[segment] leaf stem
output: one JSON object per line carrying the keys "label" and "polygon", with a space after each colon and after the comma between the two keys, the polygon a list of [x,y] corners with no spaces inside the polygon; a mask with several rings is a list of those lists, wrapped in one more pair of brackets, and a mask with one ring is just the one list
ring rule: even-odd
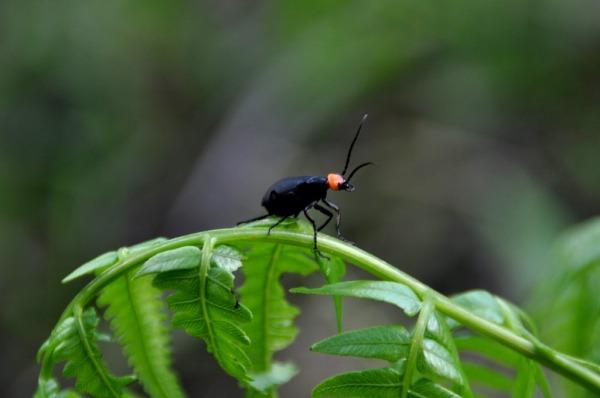
{"label": "leaf stem", "polygon": [[[381,279],[398,282],[410,287],[420,298],[431,297],[436,309],[476,332],[493,339],[529,358],[536,360],[547,367],[596,393],[600,393],[600,375],[571,359],[567,356],[544,345],[538,344],[507,329],[475,315],[411,276],[359,248],[324,234],[319,234],[318,241],[320,250],[333,255],[338,256]],[[266,227],[248,227],[220,229],[192,234],[173,239],[120,261],[101,274],[81,290],[64,312],[62,319],[72,313],[73,304],[84,307],[102,288],[116,278],[154,255],[163,251],[189,245],[201,245],[208,236],[215,238],[221,243],[244,241],[267,241],[273,243],[280,243],[310,248],[312,244],[312,234],[274,229],[269,236],[266,232]]]}
{"label": "leaf stem", "polygon": [[208,335],[208,340],[211,344],[207,344],[210,351],[212,351],[220,365],[222,360],[220,355],[220,351],[217,347],[218,345],[214,335],[212,320],[209,314],[208,310],[206,294],[208,275],[213,248],[215,243],[215,238],[210,237],[203,242],[202,255],[200,264],[198,278],[199,276],[199,292],[198,292],[202,308],[202,315],[205,319]]}
{"label": "leaf stem", "polygon": [[89,361],[91,361],[96,372],[97,376],[99,376],[102,382],[108,391],[110,391],[111,395],[116,398],[120,397],[120,394],[116,391],[114,389],[105,370],[99,362],[98,358],[93,349],[89,340],[90,339],[83,323],[83,311],[82,307],[76,305],[74,309],[74,315],[77,329],[81,342]]}
{"label": "leaf stem", "polygon": [[413,373],[417,363],[419,351],[421,351],[424,337],[428,322],[434,310],[434,302],[428,297],[426,296],[417,321],[413,331],[412,341],[410,347],[404,374],[401,398],[408,398],[409,389],[413,381]]}

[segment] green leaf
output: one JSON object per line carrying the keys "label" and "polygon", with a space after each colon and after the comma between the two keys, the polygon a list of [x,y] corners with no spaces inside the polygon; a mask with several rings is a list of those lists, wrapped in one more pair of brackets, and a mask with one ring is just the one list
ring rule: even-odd
{"label": "green leaf", "polygon": [[212,260],[215,265],[229,272],[234,272],[242,266],[242,261],[243,257],[237,250],[229,246],[222,245],[215,248],[213,252]]}
{"label": "green leaf", "polygon": [[[328,354],[380,359],[391,362],[391,369],[402,375],[397,382],[400,386],[395,396],[411,397],[416,395],[420,389],[432,389],[442,395],[446,392],[453,393],[430,380],[430,384],[412,384],[414,378],[418,373],[432,379],[443,378],[459,386],[467,397],[473,396],[464,376],[452,336],[443,316],[435,312],[433,300],[427,300],[423,306],[412,335],[401,326],[380,326],[346,332],[323,340],[312,346],[312,350]],[[382,370],[371,370],[374,372],[346,374],[323,383],[329,395],[334,396],[331,391],[334,387],[347,394],[352,383],[359,383],[364,377],[373,378],[375,374],[379,375]],[[372,384],[356,387],[360,394],[386,394],[386,392],[369,390]],[[394,376],[397,374],[386,372],[386,377]],[[378,383],[377,390],[383,389]],[[416,390],[412,387],[419,385]]]}
{"label": "green leaf", "polygon": [[144,263],[135,276],[138,277],[149,274],[169,271],[189,269],[197,268],[199,266],[201,257],[201,250],[194,246],[185,246],[183,247],[171,250],[160,253],[152,257]]}
{"label": "green leaf", "polygon": [[245,279],[240,291],[241,301],[249,308],[253,315],[252,321],[243,325],[243,329],[253,343],[244,349],[252,364],[252,374],[263,374],[273,369],[272,359],[275,352],[283,349],[293,342],[298,332],[294,320],[300,311],[286,301],[285,293],[280,280],[283,273],[292,273],[304,276],[316,271],[316,265],[313,259],[312,250],[278,244],[253,244],[246,253],[243,270]]}
{"label": "green leaf", "polygon": [[397,306],[402,309],[407,315],[412,316],[418,313],[421,307],[420,301],[413,291],[404,285],[395,282],[381,281],[347,281],[328,285],[318,288],[306,288],[302,287],[290,289],[292,293],[313,294],[343,296],[377,300],[389,303]]}
{"label": "green leaf", "polygon": [[250,384],[255,391],[250,391],[246,396],[258,396],[256,397],[265,396],[260,392],[268,391],[286,383],[294,377],[298,373],[298,369],[293,363],[289,362],[284,363],[274,362],[268,371],[259,373],[250,373],[252,380]]}
{"label": "green leaf", "polygon": [[447,323],[447,318],[437,311],[434,311],[428,320],[425,332],[425,336],[434,340],[446,349],[452,356],[456,363],[461,363],[458,354],[458,350],[455,343],[455,339]]}
{"label": "green leaf", "polygon": [[461,398],[460,396],[448,389],[430,380],[424,379],[420,379],[410,388],[408,397],[421,398]]}
{"label": "green leaf", "polygon": [[390,326],[380,326],[350,331],[324,339],[312,346],[310,350],[322,353],[334,355],[350,356],[381,359],[393,362],[397,361],[406,356],[408,347],[410,343],[410,333],[402,326],[398,325]]}
{"label": "green leaf", "polygon": [[565,233],[562,237],[559,243],[558,249],[564,263],[573,269],[577,270],[600,260],[600,217],[596,217],[578,225]]}
{"label": "green leaf", "polygon": [[508,375],[503,373],[499,370],[493,369],[482,363],[475,363],[466,361],[461,364],[471,384],[483,386],[497,390],[509,392],[513,385],[513,380]]}
{"label": "green leaf", "polygon": [[169,240],[163,237],[159,237],[148,241],[137,244],[127,248],[123,248],[118,251],[111,251],[103,254],[87,262],[76,269],[68,275],[62,280],[62,283],[68,283],[84,275],[96,273],[114,264],[118,261],[120,254],[123,255],[136,254],[142,251],[165,242]]}
{"label": "green leaf", "polygon": [[[345,263],[341,258],[330,255],[329,258],[318,257],[318,262],[320,270],[328,284],[340,282],[343,278],[346,272],[346,267]],[[336,324],[338,333],[343,332],[343,298],[340,296],[333,296],[333,302],[336,315]]]}
{"label": "green leaf", "polygon": [[524,325],[522,320],[527,318],[523,311],[513,304],[505,300],[495,296],[496,301],[501,309],[504,319],[504,326],[512,330],[521,335],[528,337],[531,333]]}
{"label": "green leaf", "polygon": [[124,387],[135,379],[129,376],[123,377],[118,377],[111,375],[102,359],[101,353],[97,346],[96,329],[99,320],[94,309],[90,308],[84,312],[67,318],[58,325],[40,350],[43,361],[42,367],[50,367],[59,362],[66,361],[63,371],[64,377],[76,377],[75,386],[78,392],[86,393],[98,398],[111,397],[121,397]]}
{"label": "green leaf", "polygon": [[[281,278],[284,273],[291,273],[305,276],[315,271],[317,266],[312,250],[294,246],[279,244],[251,242],[253,243],[235,246],[244,253],[244,265],[242,269],[244,274],[244,283],[240,289],[241,300],[253,313],[253,321],[242,326],[253,343],[244,348],[252,364],[252,377],[256,379],[251,384],[251,388],[247,393],[246,397],[263,396],[267,394],[276,394],[277,385],[273,384],[267,387],[260,392],[252,390],[266,387],[255,378],[270,374],[278,368],[273,362],[273,354],[283,349],[293,342],[298,332],[293,320],[301,311],[286,300],[285,292],[281,284]],[[279,228],[301,232],[312,233],[312,225],[296,220],[282,224]],[[282,383],[288,380],[279,379]],[[272,377],[272,381],[279,380]]]}
{"label": "green leaf", "polygon": [[[479,316],[493,323],[500,325],[504,324],[504,318],[501,309],[494,296],[487,291],[479,290],[473,290],[453,296],[452,297],[452,301],[478,316]],[[457,322],[449,318],[448,323],[451,328],[458,326]]]}
{"label": "green leaf", "polygon": [[426,296],[417,320],[412,332],[410,345],[406,361],[404,365],[403,386],[401,391],[400,398],[407,398],[409,395],[409,389],[414,381],[419,355],[421,354],[423,341],[429,323],[435,309],[433,302],[430,296]]}
{"label": "green leaf", "polygon": [[110,251],[99,256],[85,263],[73,271],[62,280],[62,284],[70,282],[82,276],[93,273],[99,269],[105,268],[113,264],[118,260],[118,256],[116,251]]}
{"label": "green leaf", "polygon": [[499,364],[509,368],[513,368],[517,366],[518,360],[518,354],[514,351],[490,339],[475,335],[469,334],[467,335],[457,336],[455,340],[457,346],[460,351],[465,351],[473,353],[477,353],[487,358],[494,360]]}
{"label": "green leaf", "polygon": [[410,345],[406,361],[404,365],[405,371],[403,379],[404,385],[401,397],[410,397],[410,389],[413,384],[417,369],[419,373],[433,379],[446,379],[457,385],[467,398],[473,396],[468,384],[465,379],[458,354],[448,327],[443,316],[435,311],[435,301],[428,295],[424,300],[422,308],[412,333]]}
{"label": "green leaf", "polygon": [[423,342],[423,350],[419,363],[423,373],[433,379],[440,377],[447,379],[460,386],[462,394],[468,397],[472,397],[473,395],[463,369],[454,338],[447,324],[446,317],[435,310],[428,321]]}
{"label": "green leaf", "polygon": [[140,243],[134,245],[127,248],[130,255],[135,254],[137,254],[143,251],[159,245],[168,241],[168,239],[164,237],[158,237],[154,239],[153,239]]}
{"label": "green leaf", "polygon": [[457,365],[460,366],[455,360],[452,354],[443,346],[434,340],[430,339],[423,339],[422,351],[419,356],[418,367],[421,372],[428,375],[433,374],[447,379],[460,385],[464,383],[460,372],[457,368]]}
{"label": "green leaf", "polygon": [[[600,363],[600,345],[597,340],[600,335],[600,303],[598,292],[600,284],[600,217],[595,217],[568,230],[557,243],[558,260],[555,268],[549,268],[547,273],[541,278],[535,296],[529,301],[529,306],[535,309],[535,318],[544,326],[540,330],[540,335],[557,349],[593,362]],[[592,397],[590,393],[585,393],[582,388],[565,379],[556,379],[557,395],[577,398]],[[583,363],[579,363],[600,375],[599,369],[594,369],[595,365],[587,366]],[[581,360],[570,357],[575,363]],[[544,385],[539,383],[542,390]]]}
{"label": "green leaf", "polygon": [[98,300],[98,304],[107,307],[105,317],[110,321],[110,325],[115,334],[120,345],[138,377],[146,392],[153,397],[175,398],[185,396],[171,367],[170,358],[171,353],[169,333],[165,325],[166,318],[164,305],[161,299],[161,291],[152,286],[151,279],[147,278],[140,278],[132,279],[133,272],[120,277],[104,288]]}
{"label": "green leaf", "polygon": [[[330,378],[321,383],[313,389],[312,396],[316,398],[322,397],[361,398],[396,398],[400,396],[403,384],[402,373],[392,368],[384,368],[380,369],[371,369],[363,371],[344,373]],[[445,388],[429,380],[421,379],[414,384],[409,390],[408,395],[409,398],[460,398],[460,396]]]}
{"label": "green leaf", "polygon": [[402,375],[397,370],[389,368],[383,368],[381,369],[371,369],[362,371],[345,373],[331,377],[318,385],[313,389],[312,398],[326,397],[359,398],[398,398],[402,388]]}
{"label": "green leaf", "polygon": [[69,389],[61,391],[59,386],[55,379],[51,379],[43,380],[43,379],[39,381],[38,389],[35,393],[33,398],[79,398],[82,396],[77,393]]}
{"label": "green leaf", "polygon": [[[463,364],[468,377],[478,384],[483,385],[509,393],[512,391],[513,396],[533,396],[537,384],[545,397],[551,397],[549,386],[545,376],[537,363],[532,361],[527,358],[491,339],[474,335],[465,335],[456,337],[456,342],[461,351],[467,351],[471,361],[479,360],[477,364],[467,362]],[[508,376],[509,369],[516,369],[516,380],[511,380]],[[474,358],[473,353],[479,354],[481,358]],[[529,391],[533,387],[533,392]]]}
{"label": "green leaf", "polygon": [[534,376],[537,384],[542,392],[543,396],[546,398],[552,398],[552,393],[547,379],[540,365],[532,361],[531,362],[534,367]]}
{"label": "green leaf", "polygon": [[[69,390],[61,391],[53,375],[53,365],[60,360],[67,362],[64,374],[76,377],[75,387],[84,393],[95,388],[107,389],[99,396],[129,396],[122,386],[132,379],[109,375],[96,344],[105,337],[95,331],[97,320],[89,330],[80,309],[101,293],[100,304],[109,303],[108,317],[128,357],[135,357],[140,350],[127,351],[146,340],[139,325],[136,338],[127,337],[118,329],[128,322],[143,323],[134,318],[140,315],[130,312],[127,320],[120,301],[125,290],[110,293],[120,282],[132,282],[132,260],[140,260],[169,246],[189,244],[194,253],[190,256],[185,247],[156,255],[140,268],[139,273],[157,273],[154,286],[175,291],[167,300],[174,313],[171,323],[205,340],[208,348],[225,371],[239,379],[252,397],[265,396],[276,397],[276,387],[293,376],[295,368],[272,363],[273,352],[281,347],[268,345],[265,369],[258,372],[253,359],[246,357],[246,347],[250,340],[244,329],[251,317],[250,310],[237,302],[233,286],[233,273],[246,259],[230,246],[212,247],[218,241],[234,245],[275,247],[281,242],[302,246],[308,237],[302,233],[278,234],[273,240],[261,235],[266,224],[259,230],[219,230],[213,239],[206,233],[188,235],[163,246],[164,238],[121,249],[115,255],[98,258],[75,271],[65,280],[93,271],[100,276],[82,291],[68,307],[65,318],[72,312],[76,315],[62,320],[40,351],[38,357],[42,364],[37,398],[69,394]],[[376,275],[383,275],[403,283],[362,281],[340,282],[344,267],[343,261],[333,256],[331,263],[340,263],[341,267],[319,264],[330,284],[316,289],[297,288],[294,292],[332,295],[337,300],[345,296],[374,299],[394,304],[410,315],[420,313],[415,329],[409,338],[410,350],[400,353],[396,339],[385,350],[379,348],[387,342],[376,341],[366,330],[348,332],[317,343],[314,349],[338,355],[349,355],[390,360],[390,369],[374,369],[335,377],[319,386],[335,396],[382,396],[371,389],[391,388],[383,384],[381,374],[398,381],[395,396],[407,397],[444,396],[472,396],[445,318],[435,307],[460,318],[465,326],[503,342],[499,344],[489,339],[469,340],[465,347],[473,349],[476,356],[489,356],[498,363],[467,365],[467,372],[475,379],[492,379],[488,387],[495,385],[516,396],[534,396],[538,387],[547,398],[550,393],[545,377],[536,360],[545,363],[579,383],[594,388],[596,365],[572,358],[546,346],[535,337],[535,329],[527,314],[511,303],[483,291],[473,291],[457,296],[452,303],[436,292],[429,296],[426,288],[398,270],[393,272],[373,256],[358,250],[344,251],[345,245],[337,243],[329,248]],[[560,280],[569,284],[555,295],[547,317],[558,325],[555,330],[571,332],[556,334],[561,342],[568,337],[574,348],[568,352],[581,352],[594,359],[598,352],[593,344],[598,327],[597,282],[591,271],[600,261],[592,259]],[[279,263],[288,264],[280,258],[275,267],[260,271],[271,281],[245,293],[250,302],[258,290],[263,294],[261,310],[280,299],[286,304],[279,279],[284,270],[272,277]],[[283,326],[290,327],[296,312],[285,306],[283,318],[262,317],[268,321],[267,332]],[[534,348],[528,360],[509,350],[505,346],[517,347],[517,335],[529,340]],[[312,270],[317,262],[298,247],[290,247],[290,257],[299,256]],[[144,300],[150,309],[139,308],[142,313],[160,314],[154,307],[160,292],[153,288],[154,293]],[[59,355],[78,346],[89,368],[74,360],[77,354]],[[487,322],[460,311],[457,306],[503,327],[506,333],[501,333]],[[144,385],[150,385],[141,365],[129,358]],[[353,383],[347,375],[364,376],[367,381],[342,394]],[[503,376],[501,367],[510,362],[516,375],[513,380]],[[65,332],[65,321],[75,320],[76,336]],[[288,345],[295,335],[278,336],[282,347]],[[428,299],[422,304],[408,286],[412,286]],[[302,224],[294,221],[281,226],[300,231]],[[578,327],[560,328],[577,320]],[[195,245],[204,239],[205,245],[201,251]],[[552,316],[556,312],[564,312],[568,318]],[[336,306],[339,327],[341,323],[340,307]],[[166,378],[172,376],[167,360]],[[159,353],[158,357],[167,358],[169,353]],[[280,289],[263,289],[270,284]],[[320,236],[321,242],[329,242],[329,238]],[[459,328],[455,333],[462,334],[467,329]],[[574,333],[578,329],[586,329],[585,333]],[[112,265],[111,273],[103,271]],[[140,254],[129,260],[132,253]],[[248,272],[245,284],[251,279]]]}
{"label": "green leaf", "polygon": [[516,369],[516,378],[513,384],[512,393],[512,398],[525,398],[534,397],[536,385],[535,371],[529,359],[521,358]]}
{"label": "green leaf", "polygon": [[435,312],[433,300],[427,300],[422,308],[418,299],[411,290],[402,289],[403,285],[392,283],[378,282],[352,281],[328,285],[316,289],[298,288],[292,290],[301,293],[342,295],[377,299],[395,304],[410,314],[422,309],[412,335],[402,327],[384,326],[350,331],[324,340],[314,345],[313,350],[331,354],[383,359],[398,364],[404,359],[401,369],[404,369],[399,395],[405,397],[411,396],[411,384],[417,368],[421,374],[434,378],[442,378],[450,381],[461,387],[467,396],[473,396],[465,380],[453,339],[443,317]]}
{"label": "green leaf", "polygon": [[[224,269],[215,266],[211,268],[212,247],[206,242],[202,252],[200,267],[185,269],[193,262],[191,258],[198,253],[188,249],[183,261],[171,253],[166,263],[174,264],[174,268],[159,266],[158,269],[170,271],[159,273],[154,280],[154,285],[163,290],[175,290],[167,299],[169,306],[173,313],[172,323],[174,327],[183,329],[189,334],[205,341],[207,348],[225,371],[243,383],[247,383],[249,379],[247,373],[250,366],[250,361],[242,347],[249,344],[250,340],[241,328],[241,324],[252,320],[252,313],[243,305],[239,304],[233,292],[233,274]],[[184,269],[179,268],[183,263]]]}

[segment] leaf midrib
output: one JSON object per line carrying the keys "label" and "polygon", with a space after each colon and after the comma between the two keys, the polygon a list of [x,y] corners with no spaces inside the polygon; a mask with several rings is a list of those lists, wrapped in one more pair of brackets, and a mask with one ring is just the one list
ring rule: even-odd
{"label": "leaf midrib", "polygon": [[403,386],[401,394],[401,398],[407,398],[409,393],[412,382],[413,373],[417,365],[417,361],[418,353],[421,349],[424,336],[429,319],[434,309],[434,305],[430,297],[426,297],[421,307],[421,311],[414,329],[412,339],[410,346],[403,379]]}
{"label": "leaf midrib", "polygon": [[393,388],[395,389],[403,386],[403,382],[398,382],[396,383],[349,383],[337,386],[326,387],[321,389],[321,391],[329,391],[343,389],[352,388],[356,388],[358,389],[367,387],[388,388]]}
{"label": "leaf midrib", "polygon": [[352,342],[340,343],[329,343],[328,346],[331,347],[342,347],[347,346],[352,343],[352,346],[371,346],[384,345],[403,346],[407,346],[410,344],[409,342],[405,343],[399,343],[393,340],[389,341],[377,342],[364,342],[356,343]]}
{"label": "leaf midrib", "polygon": [[207,297],[205,297],[206,291],[206,286],[208,278],[208,273],[210,265],[210,258],[212,254],[212,249],[214,245],[214,238],[208,237],[205,242],[202,249],[202,254],[198,277],[199,279],[199,293],[202,309],[207,327],[208,335],[213,353],[218,362],[222,364],[222,360],[214,334],[212,322],[208,313]]}
{"label": "leaf midrib", "polygon": [[132,294],[131,286],[131,282],[128,276],[124,275],[126,283],[126,288],[129,301],[133,304],[131,305],[137,331],[139,336],[141,336],[141,343],[143,350],[142,350],[144,358],[148,365],[151,376],[160,392],[163,397],[169,398],[169,396],[164,389],[162,384],[158,378],[147,351],[146,337],[147,337],[140,326],[139,316],[139,312],[137,306],[137,301],[133,299],[136,296]]}
{"label": "leaf midrib", "polygon": [[77,320],[77,328],[80,339],[83,345],[84,351],[92,364],[96,372],[100,377],[103,383],[113,396],[117,398],[120,396],[114,389],[107,375],[101,365],[97,360],[94,354],[91,346],[83,323],[82,315],[82,310],[79,308],[74,311],[74,314]]}
{"label": "leaf midrib", "polygon": [[270,289],[272,281],[276,273],[276,264],[282,250],[282,245],[278,244],[274,246],[273,251],[268,264],[266,276],[264,292],[263,298],[264,302],[264,314],[262,328],[263,326],[263,336],[265,336],[261,349],[262,351],[262,357],[264,362],[261,370],[267,370],[266,368],[270,360],[270,354],[269,352],[267,338],[270,334],[268,333],[270,320],[269,315],[271,312],[268,307],[270,307],[269,303],[271,302],[271,289]]}

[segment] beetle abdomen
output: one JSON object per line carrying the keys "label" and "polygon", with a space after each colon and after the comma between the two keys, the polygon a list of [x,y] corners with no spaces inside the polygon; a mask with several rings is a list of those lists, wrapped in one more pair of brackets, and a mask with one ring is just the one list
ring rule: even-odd
{"label": "beetle abdomen", "polygon": [[267,210],[270,215],[285,216],[295,216],[312,203],[319,200],[325,196],[327,189],[327,180],[325,177],[313,176],[300,176],[298,177],[289,177],[276,182],[268,189],[263,198],[262,204]]}

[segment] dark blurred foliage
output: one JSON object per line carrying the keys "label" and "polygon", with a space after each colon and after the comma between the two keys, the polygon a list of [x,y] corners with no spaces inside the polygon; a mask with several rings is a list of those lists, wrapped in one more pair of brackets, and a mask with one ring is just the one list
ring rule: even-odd
{"label": "dark blurred foliage", "polygon": [[[350,138],[363,112],[371,116],[355,153],[355,162],[371,160],[378,164],[356,176],[357,192],[330,196],[344,209],[344,234],[365,248],[448,294],[478,286],[521,302],[545,277],[554,236],[566,225],[600,212],[600,72],[600,3],[595,0],[533,0],[426,2],[413,0],[349,1],[145,1],[5,0],[0,5],[0,286],[3,302],[0,318],[0,396],[27,397],[33,390],[37,371],[33,354],[82,282],[62,287],[59,280],[80,263],[104,251],[160,235],[170,236],[229,225],[262,212],[258,204],[265,188],[277,178],[297,174],[320,174],[340,169]],[[305,397],[316,382],[339,369],[339,361],[307,352],[308,344],[334,332],[333,313],[317,298],[293,298],[306,308],[299,322],[304,332],[288,354],[306,368],[281,394],[286,397]],[[176,340],[176,360],[191,397],[238,396],[237,387],[217,369],[198,343],[185,338]],[[392,310],[378,314],[366,304],[349,303],[348,326],[378,323],[398,316]]]}

